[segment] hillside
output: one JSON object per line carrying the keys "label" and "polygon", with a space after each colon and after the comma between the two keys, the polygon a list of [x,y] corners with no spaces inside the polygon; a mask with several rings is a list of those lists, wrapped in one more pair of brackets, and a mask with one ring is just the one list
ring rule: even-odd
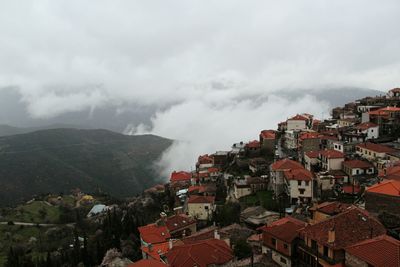
{"label": "hillside", "polygon": [[151,135],[135,136],[128,136],[104,130],[51,129],[24,134],[0,137],[0,205],[11,204],[26,199],[35,194],[51,192],[68,192],[72,189],[77,187],[86,192],[92,192],[98,189],[118,197],[132,196],[154,184],[158,178],[156,171],[152,168],[154,162],[160,157],[162,152],[169,147],[172,141],[167,139]]}

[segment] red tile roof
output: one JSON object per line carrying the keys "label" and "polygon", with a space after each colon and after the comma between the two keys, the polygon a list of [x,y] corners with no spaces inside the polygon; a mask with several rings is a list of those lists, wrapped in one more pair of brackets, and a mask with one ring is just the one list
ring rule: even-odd
{"label": "red tile roof", "polygon": [[313,178],[313,174],[309,171],[305,169],[300,169],[300,168],[298,169],[293,169],[284,171],[284,175],[287,180],[308,181],[311,181]]}
{"label": "red tile roof", "polygon": [[202,155],[198,157],[198,163],[201,164],[208,164],[213,163],[213,158],[207,154],[203,155]]}
{"label": "red tile roof", "polygon": [[377,109],[379,110],[374,110],[369,112],[369,115],[388,116],[390,112],[400,112],[400,108],[396,107],[384,107],[386,108]]}
{"label": "red tile roof", "polygon": [[188,203],[193,203],[191,204],[198,203],[214,203],[215,199],[215,197],[213,196],[200,196],[194,195],[189,197]]}
{"label": "red tile roof", "polygon": [[170,180],[171,182],[186,181],[190,181],[192,174],[190,172],[180,171],[178,172],[174,171],[171,175]]}
{"label": "red tile roof", "polygon": [[400,241],[386,235],[382,235],[375,238],[366,240],[346,248],[346,253],[348,253],[367,263],[372,266],[380,267],[393,266],[400,266]]}
{"label": "red tile roof", "polygon": [[310,211],[318,211],[331,216],[341,213],[347,210],[347,209],[352,205],[339,202],[335,201],[337,202],[325,202],[311,208],[310,207]]}
{"label": "red tile roof", "polygon": [[260,142],[256,140],[252,140],[254,141],[251,141],[245,145],[246,147],[251,148],[260,148]]}
{"label": "red tile roof", "polygon": [[316,132],[306,132],[301,134],[300,134],[299,138],[300,140],[311,139],[317,139],[321,137],[321,134]]}
{"label": "red tile roof", "polygon": [[284,159],[277,161],[271,165],[272,170],[275,171],[281,171],[286,170],[299,168],[303,168],[303,167],[299,162],[288,159]]}
{"label": "red tile roof", "polygon": [[[355,206],[351,206],[344,212],[312,225],[308,225],[304,229],[300,230],[300,233],[308,238],[317,241],[317,243],[336,249],[343,249],[356,243],[370,238],[385,234],[387,229],[376,219],[374,217],[370,216],[368,212]],[[335,235],[334,242],[328,242],[328,232],[334,229]]]}
{"label": "red tile roof", "polygon": [[177,214],[179,215],[174,215],[166,219],[166,227],[168,228],[169,232],[173,232],[179,229],[181,229],[193,224],[196,224],[196,221],[192,218],[186,215],[182,214]]}
{"label": "red tile roof", "polygon": [[390,180],[384,180],[384,181],[367,188],[365,192],[394,196],[400,197],[400,181]]}
{"label": "red tile roof", "polygon": [[293,117],[288,119],[289,120],[301,120],[306,121],[309,119],[305,116],[301,115],[297,114],[297,115]]}
{"label": "red tile roof", "polygon": [[138,229],[140,233],[141,239],[147,243],[155,244],[164,242],[171,237],[167,227],[162,225],[153,224],[149,224],[149,225],[138,227]]}
{"label": "red tile roof", "polygon": [[151,259],[143,259],[133,263],[126,266],[129,267],[164,267],[169,266],[159,261]]}
{"label": "red tile roof", "polygon": [[367,143],[364,143],[356,145],[356,147],[358,147],[369,150],[379,153],[387,153],[396,151],[397,150],[390,147],[382,145],[369,142],[365,142]]}
{"label": "red tile roof", "polygon": [[320,151],[309,151],[311,152],[306,152],[305,155],[310,158],[318,158],[320,153]]}
{"label": "red tile roof", "polygon": [[262,132],[261,130],[260,137],[263,139],[275,139],[276,137],[276,132],[273,130],[263,130]]}
{"label": "red tile roof", "polygon": [[210,239],[208,240],[198,241],[194,243],[190,244],[185,244],[180,246],[176,246],[171,249],[167,254],[167,258],[169,263],[171,267],[191,267],[195,266],[202,267],[206,267],[214,264],[217,265],[221,265],[229,262],[234,258],[233,253],[231,249],[224,241],[216,239]]}
{"label": "red tile roof", "polygon": [[165,243],[160,243],[152,245],[151,248],[146,246],[141,246],[141,250],[152,258],[156,260],[160,261],[160,256],[165,255],[169,250],[169,242],[163,242]]}
{"label": "red tile roof", "polygon": [[379,173],[379,177],[390,180],[399,180],[400,182],[400,166],[391,166],[393,167],[388,167],[385,173],[385,170]]}
{"label": "red tile roof", "polygon": [[356,126],[357,129],[362,130],[366,130],[370,128],[378,127],[378,125],[370,122],[364,122],[366,123],[362,123]]}
{"label": "red tile roof", "polygon": [[359,185],[347,185],[342,187],[343,192],[347,194],[356,194],[360,192],[361,188]]}
{"label": "red tile roof", "polygon": [[278,239],[288,243],[290,243],[299,235],[298,231],[306,226],[306,223],[302,221],[296,219],[292,217],[288,216],[288,217],[283,218],[274,222],[268,226],[263,227],[261,228],[263,232],[266,232],[270,234]]}
{"label": "red tile roof", "polygon": [[327,158],[331,159],[344,158],[344,154],[342,152],[334,150],[322,150],[321,152],[320,150],[320,155]]}
{"label": "red tile roof", "polygon": [[374,166],[369,162],[361,160],[348,160],[343,162],[343,165],[350,168],[359,168],[364,169],[371,168]]}
{"label": "red tile roof", "polygon": [[213,168],[208,168],[207,172],[208,170],[208,173],[215,173],[220,172],[220,169],[215,167],[211,167]]}

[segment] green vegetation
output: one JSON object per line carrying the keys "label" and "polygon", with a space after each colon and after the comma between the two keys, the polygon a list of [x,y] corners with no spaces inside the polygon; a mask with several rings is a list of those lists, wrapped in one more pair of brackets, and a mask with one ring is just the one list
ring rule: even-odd
{"label": "green vegetation", "polygon": [[4,221],[12,221],[32,223],[47,223],[51,224],[59,222],[60,213],[60,209],[58,206],[54,206],[50,204],[43,201],[35,201],[22,205],[21,205],[14,209],[4,216]]}
{"label": "green vegetation", "polygon": [[69,193],[71,189],[78,188],[85,192],[106,192],[117,197],[126,197],[135,195],[152,186],[158,181],[158,175],[152,164],[160,157],[164,150],[170,146],[171,140],[151,135],[135,136],[128,136],[104,130],[53,129],[55,130],[45,130],[24,134],[0,137],[0,185],[0,205],[9,205],[28,200],[34,195],[46,193]]}
{"label": "green vegetation", "polygon": [[235,257],[239,260],[250,257],[252,254],[252,249],[248,243],[247,244],[246,240],[240,239],[241,240],[237,240],[234,245],[234,253]]}
{"label": "green vegetation", "polygon": [[260,205],[264,207],[265,209],[270,210],[277,210],[277,206],[278,206],[276,202],[273,198],[273,191],[269,191],[267,190],[265,191],[260,191],[255,194],[244,197],[240,199],[240,202],[246,206],[255,206]]}
{"label": "green vegetation", "polygon": [[239,204],[230,202],[223,205],[217,207],[217,210],[216,210],[214,219],[217,224],[223,227],[234,223],[239,223],[240,221],[240,216],[241,208]]}

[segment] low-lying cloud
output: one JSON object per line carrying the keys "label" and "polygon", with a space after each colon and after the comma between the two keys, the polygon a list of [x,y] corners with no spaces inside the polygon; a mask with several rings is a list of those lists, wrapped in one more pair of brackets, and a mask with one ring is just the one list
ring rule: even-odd
{"label": "low-lying cloud", "polygon": [[269,0],[249,1],[224,0],[209,2],[200,0],[188,1],[105,1],[36,1],[21,3],[11,0],[2,2],[0,13],[0,88],[17,87],[32,118],[52,118],[61,114],[121,103],[142,106],[171,107],[155,114],[151,125],[134,125],[136,133],[151,132],[182,141],[169,152],[175,163],[166,163],[167,153],[161,164],[167,169],[188,167],[193,155],[226,148],[234,141],[256,138],[261,128],[274,128],[277,121],[299,112],[319,113],[328,107],[306,96],[293,102],[271,96],[275,91],[308,88],[324,90],[334,87],[354,87],[386,90],[398,85],[400,74],[400,33],[399,20],[400,2],[396,0],[382,2],[365,0],[339,1],[320,0],[278,1]]}

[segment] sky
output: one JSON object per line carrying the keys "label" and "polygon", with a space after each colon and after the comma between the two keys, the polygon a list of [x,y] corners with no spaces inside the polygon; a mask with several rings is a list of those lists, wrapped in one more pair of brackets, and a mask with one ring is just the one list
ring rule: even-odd
{"label": "sky", "polygon": [[150,124],[127,125],[126,133],[134,134],[151,133],[178,140],[163,156],[158,164],[166,175],[173,169],[190,169],[199,154],[228,149],[233,142],[256,139],[261,129],[276,128],[276,123],[296,113],[329,114],[329,105],[307,95],[290,100],[277,96],[282,91],[309,89],[327,90],[337,87],[350,87],[369,88],[384,91],[399,86],[400,68],[400,1],[339,0],[335,1],[318,0],[276,1],[269,0],[249,1],[221,0],[217,1],[191,0],[101,1],[27,1],[3,0],[0,11],[0,89],[12,86],[19,90],[32,118],[51,118],[65,113],[121,103],[145,107],[152,105],[161,107],[153,116]]}

